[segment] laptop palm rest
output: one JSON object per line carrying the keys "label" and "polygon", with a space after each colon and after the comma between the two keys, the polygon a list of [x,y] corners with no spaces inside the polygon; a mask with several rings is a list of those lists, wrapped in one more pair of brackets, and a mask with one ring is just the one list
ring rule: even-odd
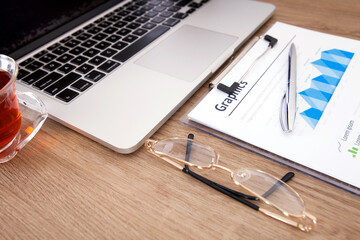
{"label": "laptop palm rest", "polygon": [[182,80],[192,82],[212,64],[217,60],[220,55],[224,53],[237,39],[237,37],[189,25],[184,25],[170,36],[144,55],[138,60],[135,63],[139,65],[171,76]]}

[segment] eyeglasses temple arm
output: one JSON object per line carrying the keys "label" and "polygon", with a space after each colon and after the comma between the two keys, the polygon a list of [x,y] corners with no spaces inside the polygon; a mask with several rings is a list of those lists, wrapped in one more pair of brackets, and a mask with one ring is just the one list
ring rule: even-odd
{"label": "eyeglasses temple arm", "polygon": [[[255,210],[259,210],[259,207],[256,205],[242,198],[240,195],[244,195],[241,193],[236,194],[232,193],[237,191],[229,191],[223,188],[224,187],[220,185],[209,180],[208,179],[197,174],[188,169],[189,168],[184,167],[183,171],[196,179],[206,184],[211,187],[228,196],[250,207]],[[253,196],[248,196],[251,197]]]}
{"label": "eyeglasses temple arm", "polygon": [[258,200],[260,199],[254,196],[245,194],[231,189],[219,184],[215,182],[213,182],[214,184],[223,189],[227,191],[232,193],[233,194],[246,199],[253,200]]}

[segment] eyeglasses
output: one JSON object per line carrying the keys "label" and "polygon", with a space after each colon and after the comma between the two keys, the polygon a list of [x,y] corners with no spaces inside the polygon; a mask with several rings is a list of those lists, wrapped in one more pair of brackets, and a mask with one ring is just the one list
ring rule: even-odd
{"label": "eyeglasses", "polygon": [[[300,196],[288,185],[283,181],[267,173],[260,170],[242,169],[234,171],[224,166],[218,164],[219,160],[219,154],[210,147],[196,142],[191,139],[173,138],[158,141],[149,139],[145,143],[147,151],[189,174],[201,181],[255,209],[266,215],[298,228],[303,231],[308,232],[315,228],[316,222],[316,218],[305,211],[304,203]],[[204,170],[209,169],[219,169],[229,173],[233,182],[249,192],[254,196],[243,194],[220,185],[209,180],[189,170],[188,166]],[[260,199],[277,212],[262,208],[242,198],[253,200]],[[185,169],[179,164],[185,164]]]}

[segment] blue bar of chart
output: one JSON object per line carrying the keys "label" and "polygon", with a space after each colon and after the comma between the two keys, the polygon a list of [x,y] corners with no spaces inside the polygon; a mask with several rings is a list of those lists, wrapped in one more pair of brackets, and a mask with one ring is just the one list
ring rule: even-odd
{"label": "blue bar of chart", "polygon": [[349,64],[351,60],[354,55],[354,53],[349,52],[337,49],[332,49],[321,52],[321,58],[311,63],[321,74],[311,80],[311,87],[299,93],[302,98],[310,105],[310,108],[300,113],[304,120],[314,129],[319,121],[324,111]]}

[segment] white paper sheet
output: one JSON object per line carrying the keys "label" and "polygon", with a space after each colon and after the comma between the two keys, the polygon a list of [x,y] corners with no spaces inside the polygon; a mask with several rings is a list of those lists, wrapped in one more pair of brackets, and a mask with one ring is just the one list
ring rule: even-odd
{"label": "white paper sheet", "polygon": [[[356,187],[360,188],[360,47],[360,42],[355,40],[335,36],[304,29],[278,22],[266,33],[278,39],[278,43],[261,58],[243,81],[235,94],[227,94],[217,89],[213,89],[188,115],[189,119],[219,131],[285,158],[320,172]],[[291,41],[295,44],[297,52],[297,110],[294,131],[289,134],[282,131],[279,120],[280,104],[286,88],[288,68],[288,55]],[[261,39],[231,71],[220,81],[228,86],[241,77],[256,57],[260,55],[268,46],[268,42]]]}

